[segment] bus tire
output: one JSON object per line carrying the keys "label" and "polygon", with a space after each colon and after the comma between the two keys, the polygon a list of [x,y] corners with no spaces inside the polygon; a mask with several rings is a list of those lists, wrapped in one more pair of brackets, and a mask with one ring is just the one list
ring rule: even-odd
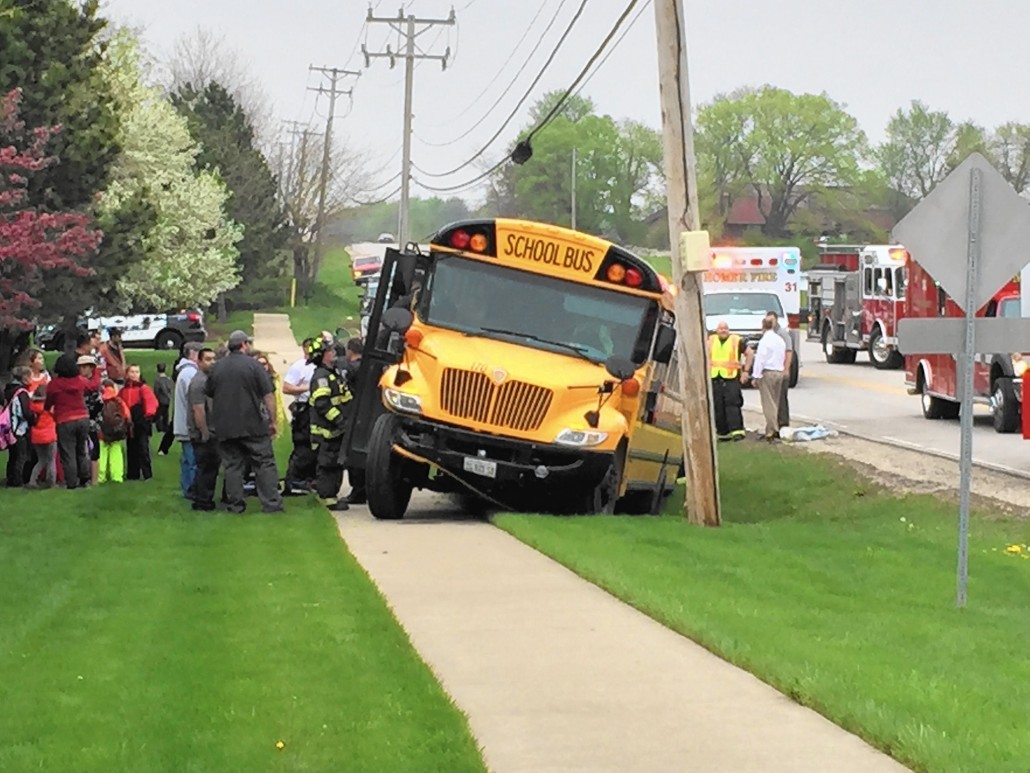
{"label": "bus tire", "polygon": [[589,495],[586,504],[586,512],[590,514],[613,515],[616,511],[616,506],[618,501],[626,455],[625,447],[620,447],[615,453],[611,464],[602,479]]}
{"label": "bus tire", "polygon": [[1007,378],[1000,378],[995,381],[992,390],[992,416],[994,429],[999,433],[1013,433],[1020,427],[1020,412],[1012,383]]}
{"label": "bus tire", "polygon": [[890,347],[884,343],[881,329],[877,327],[871,335],[868,347],[870,361],[876,369],[884,370],[897,369],[904,363],[903,358],[897,350]]}
{"label": "bus tire", "polygon": [[370,436],[367,456],[366,485],[369,509],[374,518],[381,520],[395,520],[403,518],[410,501],[413,485],[404,477],[405,461],[394,453],[392,448],[399,424],[399,419],[395,414],[385,413],[377,419]]}

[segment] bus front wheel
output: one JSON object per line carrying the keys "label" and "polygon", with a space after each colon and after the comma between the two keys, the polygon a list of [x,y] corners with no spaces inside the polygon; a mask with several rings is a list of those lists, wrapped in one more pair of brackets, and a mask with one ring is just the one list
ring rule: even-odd
{"label": "bus front wheel", "polygon": [[369,508],[372,515],[378,520],[395,520],[403,518],[410,501],[413,488],[412,483],[404,477],[406,461],[394,453],[392,449],[399,425],[398,416],[387,413],[378,417],[371,433],[367,454],[366,483]]}

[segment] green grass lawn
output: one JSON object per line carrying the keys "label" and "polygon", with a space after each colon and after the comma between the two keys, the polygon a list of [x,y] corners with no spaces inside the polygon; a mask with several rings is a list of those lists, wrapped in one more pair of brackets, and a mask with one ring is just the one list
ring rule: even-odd
{"label": "green grass lawn", "polygon": [[326,251],[320,273],[310,298],[306,301],[298,297],[295,308],[286,307],[278,310],[289,315],[292,329],[298,342],[324,329],[334,333],[338,327],[357,333],[361,330],[358,311],[361,292],[352,279],[349,255],[345,249],[337,247]]}
{"label": "green grass lawn", "polygon": [[245,310],[230,312],[224,320],[217,320],[213,314],[205,317],[205,326],[207,330],[207,341],[212,342],[217,345],[227,340],[230,333],[237,329],[242,330],[252,335],[253,331],[254,312]]}
{"label": "green grass lawn", "polygon": [[255,502],[245,516],[193,514],[177,493],[177,457],[156,458],[156,479],[147,483],[110,484],[83,491],[3,492],[0,513],[0,579],[4,601],[0,608],[0,770],[101,771],[444,771],[485,770],[465,720],[416,654],[369,579],[346,549],[329,514],[312,500],[288,499],[286,516],[261,516]]}
{"label": "green grass lawn", "polygon": [[[658,620],[753,673],[916,769],[939,771],[1009,771],[1030,769],[1030,736],[1025,715],[1030,704],[1030,614],[1030,565],[1025,546],[1010,554],[1005,548],[1030,542],[1030,521],[1004,520],[982,511],[973,518],[968,608],[954,607],[957,506],[925,496],[895,497],[829,458],[761,445],[719,446],[725,526],[716,530],[691,527],[680,516],[559,518],[507,515],[496,517],[496,524]],[[666,509],[680,509],[682,491]]]}

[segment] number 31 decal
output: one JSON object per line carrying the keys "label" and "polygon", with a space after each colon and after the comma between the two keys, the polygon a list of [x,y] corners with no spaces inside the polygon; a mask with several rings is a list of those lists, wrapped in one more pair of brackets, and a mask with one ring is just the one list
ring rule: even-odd
{"label": "number 31 decal", "polygon": [[785,283],[785,291],[792,292],[797,290],[797,282],[791,282],[789,281]]}

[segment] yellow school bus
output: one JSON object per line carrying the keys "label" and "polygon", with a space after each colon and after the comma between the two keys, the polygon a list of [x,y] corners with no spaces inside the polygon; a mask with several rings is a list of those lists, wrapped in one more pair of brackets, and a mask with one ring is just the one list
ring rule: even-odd
{"label": "yellow school bus", "polygon": [[522,220],[492,219],[453,223],[430,237],[428,251],[412,244],[406,251],[388,251],[369,328],[345,453],[349,467],[364,469],[371,513],[379,519],[403,518],[414,488],[456,493],[471,501],[511,510],[569,512],[651,511],[670,489],[682,464],[676,385],[666,382],[676,341],[671,299],[666,283],[644,260],[605,240],[565,228]]}

